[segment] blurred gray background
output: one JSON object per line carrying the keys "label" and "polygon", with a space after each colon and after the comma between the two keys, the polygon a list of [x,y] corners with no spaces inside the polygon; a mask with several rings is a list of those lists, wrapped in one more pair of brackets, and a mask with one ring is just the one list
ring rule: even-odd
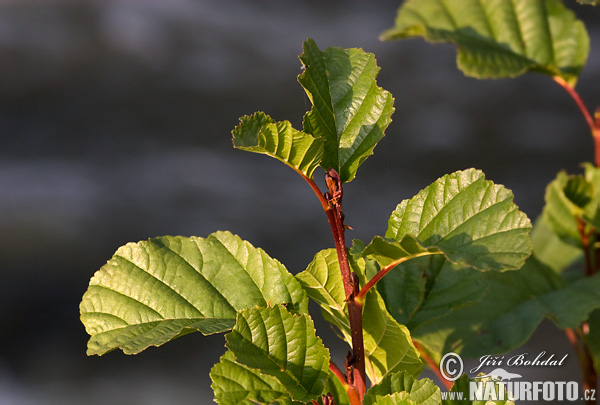
{"label": "blurred gray background", "polygon": [[[541,211],[545,186],[562,168],[575,172],[580,162],[593,160],[592,143],[586,124],[570,97],[548,77],[532,74],[514,80],[480,81],[465,77],[456,68],[453,46],[427,44],[421,40],[381,43],[377,35],[393,24],[399,1],[252,1],[130,0],[93,2],[13,0],[0,4],[0,404],[211,404],[209,370],[224,351],[222,335],[205,337],[195,333],[132,357],[116,351],[102,357],[85,357],[87,335],[79,320],[78,304],[91,276],[123,243],[169,234],[205,236],[216,230],[231,230],[283,262],[294,274],[304,269],[318,250],[332,246],[327,220],[309,187],[292,171],[273,159],[232,149],[230,133],[240,116],[262,110],[277,120],[289,119],[297,129],[310,104],[297,80],[302,41],[311,36],[323,50],[327,46],[360,47],[375,54],[382,69],[377,83],[394,94],[396,111],[387,134],[345,190],[346,222],[355,228],[347,237],[367,240],[385,231],[389,214],[402,199],[409,198],[443,174],[468,167],[483,169],[489,178],[514,190],[516,203],[533,218]],[[565,1],[588,24],[593,50],[577,87],[590,108],[600,103],[600,9]],[[547,323],[535,335],[529,348],[559,353],[571,352],[563,335]],[[554,380],[578,379],[574,353],[565,369],[552,371]],[[318,331],[330,346],[336,341],[328,327],[321,324]],[[340,345],[333,353],[342,357],[346,349]]]}

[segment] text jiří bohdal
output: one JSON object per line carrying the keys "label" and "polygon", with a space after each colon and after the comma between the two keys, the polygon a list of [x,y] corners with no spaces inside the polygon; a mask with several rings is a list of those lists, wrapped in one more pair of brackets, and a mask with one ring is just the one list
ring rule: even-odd
{"label": "text ji\u0159\u00ed bohdal", "polygon": [[558,357],[553,354],[547,355],[547,351],[542,351],[534,357],[526,353],[515,355],[510,357],[502,356],[485,355],[479,358],[480,364],[469,371],[473,374],[478,372],[482,367],[491,366],[522,366],[539,367],[546,366],[553,367],[562,366],[568,357],[568,353],[558,360]]}

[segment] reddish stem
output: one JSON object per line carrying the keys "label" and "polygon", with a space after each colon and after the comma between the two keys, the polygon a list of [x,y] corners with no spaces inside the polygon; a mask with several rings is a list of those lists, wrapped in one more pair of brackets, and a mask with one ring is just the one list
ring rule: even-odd
{"label": "reddish stem", "polygon": [[439,364],[434,361],[425,351],[422,347],[417,341],[413,340],[414,345],[419,352],[422,358],[436,375],[438,379],[446,388],[449,392],[451,390],[453,385],[452,382],[446,380],[442,375],[440,369]]}
{"label": "reddish stem", "polygon": [[305,175],[301,171],[297,171],[304,179],[309,185],[319,200],[321,204],[323,209],[327,212],[328,208],[329,209],[327,201],[317,185],[314,181],[314,180],[310,178]]}
{"label": "reddish stem", "polygon": [[331,361],[329,363],[329,369],[338,379],[344,387],[347,385],[346,380],[346,376],[339,368],[336,364]]}
{"label": "reddish stem", "polygon": [[595,163],[597,167],[600,167],[600,119],[598,116],[598,110],[596,113],[596,119],[594,120],[576,90],[563,79],[557,75],[552,78],[569,93],[576,103],[583,115],[591,130],[594,141],[595,159]]}
{"label": "reddish stem", "polygon": [[344,290],[347,298],[347,302],[351,332],[353,361],[353,384],[349,384],[355,387],[359,394],[359,398],[363,397],[366,391],[366,376],[364,352],[364,345],[362,327],[362,305],[355,300],[355,282],[352,276],[347,256],[344,232],[340,211],[334,208],[326,210],[332,230],[335,242],[336,249],[344,286]]}
{"label": "reddish stem", "polygon": [[335,170],[330,168],[325,175],[325,182],[329,191],[323,196],[328,205],[325,209],[332,230],[344,288],[350,323],[352,351],[346,359],[346,374],[348,385],[356,390],[360,403],[366,391],[366,378],[364,345],[362,323],[362,305],[354,299],[360,288],[357,275],[351,271],[347,254],[345,238],[345,228],[343,224],[344,215],[342,209],[343,186],[339,175]]}
{"label": "reddish stem", "polygon": [[371,278],[367,283],[360,291],[356,296],[356,301],[363,303],[367,293],[372,288],[387,274],[398,265],[406,261],[414,258],[437,254],[441,254],[441,252],[423,252],[410,256],[401,258],[389,264],[383,268],[378,271],[376,275]]}
{"label": "reddish stem", "polygon": [[[575,329],[565,329],[565,333],[570,343],[576,351],[579,361],[583,379],[583,390],[589,392],[592,390],[596,391],[598,380],[598,376],[594,366],[591,354],[585,342],[585,337],[589,331],[588,325],[584,322],[580,328]],[[585,403],[591,405],[596,404],[596,400],[590,400]]]}

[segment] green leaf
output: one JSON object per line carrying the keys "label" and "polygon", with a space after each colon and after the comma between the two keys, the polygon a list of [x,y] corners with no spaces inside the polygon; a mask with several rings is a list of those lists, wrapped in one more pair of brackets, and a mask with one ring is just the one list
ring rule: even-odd
{"label": "green leaf", "polygon": [[543,210],[543,219],[562,241],[571,245],[581,248],[581,237],[577,226],[576,215],[581,213],[581,209],[573,203],[565,194],[565,189],[570,180],[574,180],[574,176],[569,176],[562,170],[556,178],[547,187],[545,196],[546,204]]}
{"label": "green leaf", "polygon": [[[419,375],[422,367],[418,352],[412,343],[410,335],[405,327],[397,323],[391,315],[386,310],[384,301],[375,289],[371,289],[365,300],[363,310],[363,332],[366,362],[366,370],[370,379],[374,384],[380,381],[386,374],[404,370],[413,375]],[[296,276],[307,292],[310,298],[319,304],[325,319],[336,326],[350,345],[351,339],[349,321],[342,280],[335,249],[328,249],[318,253],[307,269]],[[367,262],[363,259],[354,260],[350,256],[350,263],[354,272],[358,274],[361,285],[366,284],[366,276]]]}
{"label": "green leaf", "polygon": [[448,42],[457,46],[457,66],[468,76],[479,78],[496,78],[515,77],[529,71],[560,77],[574,87],[589,54],[589,39],[583,23],[575,17],[573,12],[565,8],[560,0],[498,0],[492,1],[470,0],[408,0],[399,8],[394,27],[381,34],[384,40],[399,39],[420,36],[431,42]]}
{"label": "green leaf", "polygon": [[264,154],[276,158],[307,177],[312,178],[315,169],[320,165],[324,151],[324,140],[294,129],[289,121],[275,122],[268,115],[258,112],[251,116],[245,116],[240,119],[240,124],[232,131],[234,148]]}
{"label": "green leaf", "polygon": [[560,273],[573,263],[582,257],[582,250],[575,247],[562,241],[552,229],[544,215],[540,215],[535,221],[531,235],[533,246],[533,253],[539,261],[553,269],[556,273]]}
{"label": "green leaf", "polygon": [[305,90],[314,107],[305,115],[303,124],[305,132],[325,140],[325,152],[321,165],[324,169],[333,168],[338,172],[343,182],[350,182],[355,176],[358,168],[366,158],[372,154],[375,146],[384,135],[385,130],[391,121],[393,110],[393,99],[390,93],[378,87],[375,80],[379,72],[374,55],[359,49],[351,49],[331,48],[321,51],[313,40],[309,39],[303,43],[304,51],[300,58],[306,70],[297,78]]}
{"label": "green leaf", "polygon": [[426,320],[411,328],[412,335],[430,351],[435,359],[439,360],[441,354],[453,351],[469,357],[478,357],[485,354],[504,353],[517,348],[526,342],[544,318],[550,318],[561,328],[570,328],[575,327],[588,318],[591,311],[600,307],[600,274],[590,277],[580,279],[569,285],[552,270],[541,263],[532,256],[521,270],[501,273],[495,272],[480,273],[484,290],[480,300],[470,305],[460,307],[437,318]]}
{"label": "green leaf", "polygon": [[587,181],[583,176],[572,176],[567,179],[567,181],[563,191],[567,199],[576,207],[582,209],[586,207],[592,200],[593,196],[593,188],[592,184]]}
{"label": "green leaf", "polygon": [[345,300],[345,294],[343,284],[336,252],[334,249],[329,249],[318,252],[305,271],[298,273],[296,277],[310,298],[320,306],[324,319],[337,327],[344,335],[349,343],[350,341],[350,327],[347,306]]}
{"label": "green leaf", "polygon": [[205,239],[196,237],[166,236],[121,246],[114,255],[92,278],[80,305],[81,319],[91,337],[88,343],[88,355],[103,354],[118,347],[128,354],[135,354],[150,346],[157,346],[190,332],[199,331],[205,335],[230,330],[235,323],[236,313],[240,309],[278,303],[289,304],[292,310],[307,313],[307,297],[301,286],[282,264],[268,256],[262,249],[258,249],[229,232],[216,232]]}
{"label": "green leaf", "polygon": [[546,204],[543,211],[543,219],[554,232],[562,241],[578,248],[582,248],[581,236],[578,226],[578,221],[600,229],[600,170],[589,163],[584,165],[585,175],[568,175],[563,171],[558,174],[556,179],[548,185],[545,196]]}
{"label": "green leaf", "polygon": [[374,237],[370,244],[362,251],[361,255],[376,260],[382,266],[387,266],[393,263],[406,261],[414,258],[438,254],[442,254],[442,251],[434,247],[428,248],[423,247],[417,239],[410,235],[405,235],[400,241],[396,241],[378,236]]}
{"label": "green leaf", "polygon": [[441,399],[440,394],[440,389],[428,378],[417,380],[412,376],[402,372],[398,373],[388,374],[379,384],[375,385],[368,390],[363,399],[363,405],[372,405],[378,403],[378,399],[391,394],[398,393],[405,393],[405,399],[410,400],[419,405],[435,405],[440,404]]}
{"label": "green leaf", "polygon": [[261,374],[258,370],[252,369],[236,362],[235,355],[228,350],[221,358],[219,363],[215,364],[210,373],[212,381],[212,388],[215,394],[215,401],[223,405],[236,405],[240,404],[251,405],[256,403],[263,404],[269,404],[275,402],[285,405],[294,403],[284,386],[275,378],[269,375]]}
{"label": "green leaf", "polygon": [[226,346],[235,354],[237,362],[251,368],[260,370],[261,373],[275,377],[288,391],[294,400],[307,402],[319,398],[323,392],[328,377],[329,353],[315,333],[314,324],[307,314],[295,315],[291,313],[282,305],[277,305],[273,307],[245,309],[238,312],[236,324],[232,331],[226,335]]}
{"label": "green leaf", "polygon": [[483,173],[473,168],[443,176],[409,200],[402,201],[393,212],[388,222],[387,238],[398,241],[409,235],[416,237],[424,247],[437,247],[455,262],[462,262],[481,270],[509,270],[519,268],[530,254],[532,249],[529,234],[531,227],[530,221],[513,202],[513,195],[511,191],[490,181],[486,181]]}
{"label": "green leaf", "polygon": [[378,398],[374,405],[417,405],[418,403],[409,399],[409,395],[404,392],[400,393],[395,393]]}

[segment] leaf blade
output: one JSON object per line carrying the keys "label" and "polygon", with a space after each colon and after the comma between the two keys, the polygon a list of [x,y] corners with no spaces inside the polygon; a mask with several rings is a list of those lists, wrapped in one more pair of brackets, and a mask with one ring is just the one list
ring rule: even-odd
{"label": "leaf blade", "polygon": [[127,354],[135,354],[150,346],[157,346],[196,329],[204,334],[223,332],[233,327],[237,310],[258,305],[266,306],[268,302],[290,304],[299,312],[307,312],[307,298],[302,288],[282,264],[269,257],[262,249],[258,249],[229,232],[215,232],[207,238],[162,237],[125,245],[119,248],[113,257],[92,278],[80,304],[81,320],[91,336],[88,345],[88,354],[103,354],[119,347]]}
{"label": "leaf blade", "polygon": [[399,393],[405,393],[404,398],[420,405],[433,405],[440,404],[441,400],[440,389],[434,384],[432,380],[425,378],[417,380],[413,376],[409,375],[404,372],[389,374],[378,384],[370,388],[365,395],[363,401],[363,405],[370,405],[377,404],[379,399],[388,395]]}
{"label": "leaf blade", "polygon": [[281,304],[273,307],[245,309],[238,312],[236,324],[232,331],[226,335],[226,345],[235,355],[238,363],[259,370],[263,373],[274,377],[285,387],[294,400],[301,401],[316,400],[323,392],[328,377],[329,353],[315,333],[313,322],[306,314],[300,315],[291,314]]}
{"label": "leaf blade", "polygon": [[531,242],[529,236],[531,224],[527,217],[513,202],[513,195],[510,190],[486,180],[483,172],[473,169],[468,169],[443,176],[409,200],[402,201],[393,212],[388,222],[387,238],[398,241],[409,235],[417,238],[424,247],[436,247],[443,251],[452,261],[465,263],[481,270],[506,270],[519,268],[531,253]]}
{"label": "leaf blade", "polygon": [[420,36],[431,42],[449,42],[458,46],[457,65],[467,76],[479,78],[493,78],[516,77],[528,71],[532,71],[562,78],[574,87],[589,54],[589,38],[582,22],[576,19],[574,13],[564,7],[560,0],[537,1],[525,0],[503,0],[482,2],[475,0],[452,0],[441,2],[434,0],[412,0],[403,4],[398,11],[394,27],[384,32],[380,37],[384,40],[399,39]]}
{"label": "leaf blade", "polygon": [[314,170],[320,165],[324,151],[324,140],[294,129],[288,121],[276,122],[270,117],[260,111],[251,116],[245,116],[240,119],[240,124],[232,131],[234,147],[238,149],[268,155],[281,161],[293,169],[309,178],[313,178]]}
{"label": "leaf blade", "polygon": [[350,182],[355,176],[358,168],[366,158],[372,154],[375,146],[384,135],[385,130],[391,121],[393,110],[393,99],[390,93],[377,86],[375,79],[379,71],[373,54],[367,53],[359,49],[351,49],[331,48],[321,51],[313,40],[309,39],[303,43],[304,53],[299,57],[306,70],[298,77],[299,83],[303,86],[314,107],[305,115],[303,123],[305,132],[325,139],[325,151],[321,165],[324,169],[333,168],[338,172],[343,182]]}
{"label": "leaf blade", "polygon": [[292,404],[293,402],[289,394],[281,383],[275,378],[269,375],[261,374],[258,370],[252,369],[236,362],[235,356],[231,351],[227,351],[221,358],[219,363],[215,364],[210,373],[215,399],[218,403],[228,405],[235,405],[239,404],[250,405],[257,403],[266,404],[276,402],[286,405]]}
{"label": "leaf blade", "polygon": [[[386,310],[384,301],[375,289],[371,289],[365,299],[363,310],[363,333],[365,352],[366,371],[371,381],[376,383],[389,373],[404,370],[413,375],[418,375],[421,371],[422,367],[418,352],[414,346],[407,328],[396,321]],[[296,276],[307,292],[310,298],[317,302],[321,307],[324,318],[339,329],[347,343],[351,344],[351,338],[348,314],[343,285],[335,249],[328,249],[317,254],[307,269]],[[358,275],[361,286],[366,283],[366,262],[363,258],[355,259],[350,256],[350,264],[353,270]]]}

